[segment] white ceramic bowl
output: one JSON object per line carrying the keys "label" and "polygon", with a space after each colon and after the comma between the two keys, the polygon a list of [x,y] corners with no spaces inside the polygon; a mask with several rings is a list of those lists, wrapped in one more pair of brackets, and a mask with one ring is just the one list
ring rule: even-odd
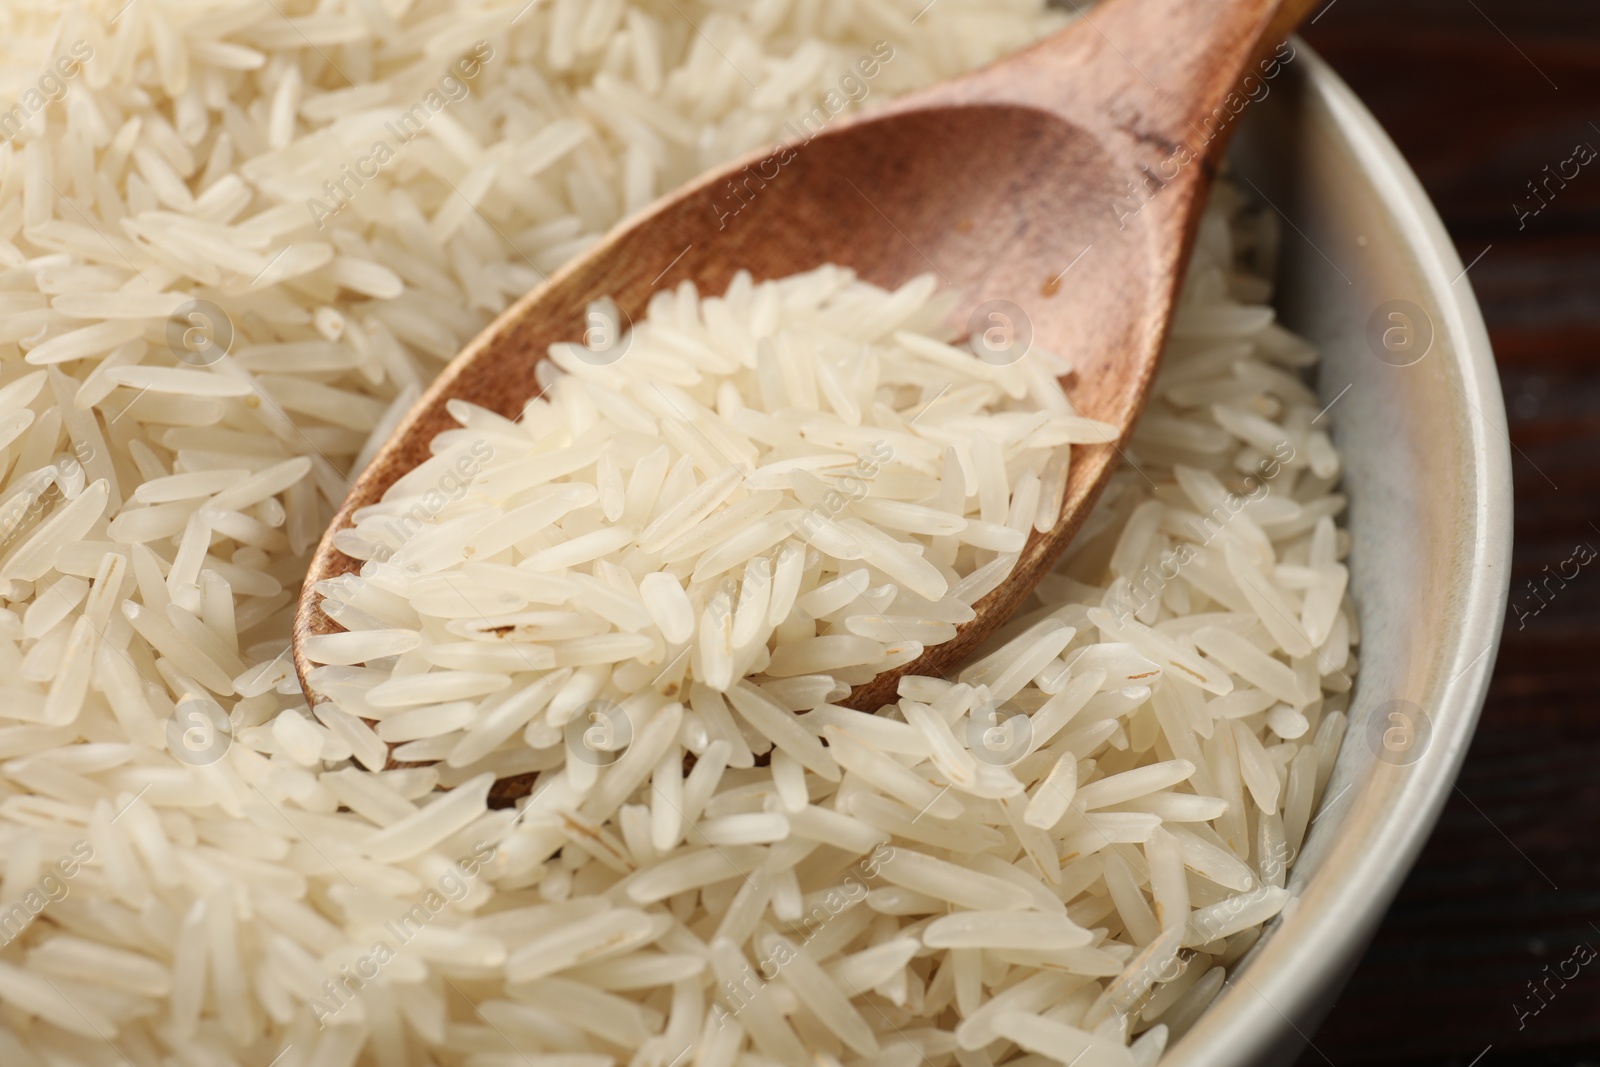
{"label": "white ceramic bowl", "polygon": [[1284,324],[1312,340],[1325,355],[1316,383],[1342,453],[1351,535],[1351,591],[1359,608],[1362,632],[1350,727],[1321,808],[1290,878],[1291,903],[1235,968],[1214,1004],[1170,1051],[1166,1063],[1193,1066],[1292,1063],[1336,997],[1432,829],[1455,780],[1485,696],[1506,607],[1512,539],[1512,487],[1503,402],[1486,331],[1459,256],[1419,183],[1387,136],[1347,86],[1301,41],[1297,56],[1261,103],[1249,106],[1233,154],[1235,170],[1285,218],[1277,303]]}

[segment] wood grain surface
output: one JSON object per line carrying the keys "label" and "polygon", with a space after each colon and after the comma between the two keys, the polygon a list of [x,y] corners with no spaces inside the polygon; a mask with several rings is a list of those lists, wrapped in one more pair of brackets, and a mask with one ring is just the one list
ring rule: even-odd
{"label": "wood grain surface", "polygon": [[[1493,338],[1509,415],[1516,494],[1516,540],[1512,603],[1487,705],[1456,791],[1419,862],[1344,994],[1301,1058],[1302,1067],[1372,1063],[1466,1065],[1600,1063],[1600,958],[1578,963],[1600,944],[1600,712],[1593,685],[1600,658],[1600,560],[1576,562],[1600,547],[1600,158],[1564,182],[1550,179],[1583,143],[1600,150],[1600,5],[1588,0],[1334,0],[1304,34],[1348,81],[1388,130],[1431,194],[1466,263]],[[1518,215],[1539,205],[1528,187],[1549,181],[1538,214]]]}

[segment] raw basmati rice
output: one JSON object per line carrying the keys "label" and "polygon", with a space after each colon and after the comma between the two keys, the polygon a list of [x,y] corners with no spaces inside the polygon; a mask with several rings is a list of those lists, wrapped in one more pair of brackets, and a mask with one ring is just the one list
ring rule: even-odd
{"label": "raw basmati rice", "polygon": [[[451,405],[462,429],[439,436],[434,464],[453,472],[462,454],[489,456],[450,500],[414,471],[336,537],[343,551],[367,564],[330,595],[347,606],[371,582],[404,598],[421,619],[415,647],[396,653],[395,678],[366,692],[368,705],[439,702],[470,695],[447,671],[420,673],[466,661],[524,667],[522,683],[554,664],[609,672],[597,696],[620,701],[635,678],[670,696],[690,677],[725,692],[750,674],[770,679],[825,676],[844,685],[862,682],[918,656],[927,645],[877,612],[894,596],[935,616],[971,618],[970,600],[951,593],[983,567],[1003,581],[1036,517],[1037,497],[1007,499],[981,479],[1007,480],[1007,465],[1033,485],[1065,446],[1035,447],[1057,420],[1030,420],[1031,431],[996,446],[1016,396],[1042,414],[1067,403],[1056,380],[1067,368],[1038,348],[1008,367],[994,368],[967,350],[957,364],[925,356],[946,312],[928,275],[891,294],[855,280],[849,271],[826,268],[760,285],[740,273],[724,297],[701,301],[690,283],[656,295],[647,318],[620,338],[624,356],[614,364],[587,349],[559,343],[550,349],[559,372],[514,425],[460,402]],[[592,571],[627,617],[594,609],[572,584],[556,587],[542,612],[505,611],[504,599],[471,595],[487,573],[510,567],[523,575]],[[819,616],[774,610],[772,576],[798,566],[802,585],[860,589]],[[309,643],[312,662],[349,666],[360,639],[348,633]],[[478,615],[465,634],[483,645],[436,644],[428,635],[464,616]],[[920,636],[948,639],[955,627],[909,614],[906,625]],[[909,483],[917,495],[961,501],[948,511],[896,499]],[[961,474],[979,458],[995,468],[973,483]],[[946,414],[932,403],[949,390],[963,399]],[[1030,655],[1049,662],[1071,632]],[[970,509],[1013,521],[1020,530],[966,514]],[[568,629],[529,625],[535,616],[561,619]],[[454,595],[433,614],[441,584]],[[947,491],[940,472],[962,479]],[[651,372],[670,367],[671,385]]]}
{"label": "raw basmati rice", "polygon": [[[736,153],[1005,54],[1063,21],[1035,0],[852,0],[731,7],[698,0],[417,0],[384,5],[98,2],[70,9],[30,1],[8,5],[0,105],[0,656],[6,664],[0,708],[0,1058],[9,1064],[210,1062],[301,1067],[388,1063],[726,1066],[757,1055],[785,1064],[1150,1063],[1199,1016],[1290,891],[1283,888],[1340,750],[1360,631],[1346,589],[1338,459],[1300,375],[1316,354],[1273,322],[1270,218],[1221,185],[1205,221],[1162,373],[1123,470],[1038,596],[953,679],[906,677],[896,707],[874,717],[836,705],[861,677],[947,637],[1012,567],[1020,536],[1055,520],[1070,449],[1097,431],[1056,406],[1030,429],[1039,378],[973,364],[914,285],[885,298],[834,270],[724,295],[662,297],[621,366],[661,390],[630,391],[567,347],[567,377],[535,405],[543,425],[579,428],[567,441],[473,410],[396,493],[422,505],[364,515],[363,528],[405,530],[383,567],[321,589],[344,632],[315,644],[324,703],[305,709],[286,648],[308,553],[358,470],[446,359],[502,309],[631,210]],[[807,313],[833,299],[865,313],[857,333],[924,371],[884,400]],[[747,365],[709,339],[738,324],[743,311],[813,320],[806,342]],[[781,552],[784,513],[818,506],[879,440],[894,452],[848,508],[818,514],[803,551]],[[513,810],[488,807],[495,780],[537,774],[537,791]],[[774,443],[784,399],[834,416]],[[451,496],[468,483],[504,508],[482,525]],[[966,382],[981,404],[928,403],[945,382]],[[620,450],[580,436],[602,422],[628,428]],[[729,579],[720,615],[695,593]],[[60,83],[38,77],[58,55],[74,60]],[[667,564],[632,573],[631,545]],[[694,399],[708,372],[733,391]],[[495,562],[525,545],[536,569]],[[753,306],[803,283],[819,292]]]}

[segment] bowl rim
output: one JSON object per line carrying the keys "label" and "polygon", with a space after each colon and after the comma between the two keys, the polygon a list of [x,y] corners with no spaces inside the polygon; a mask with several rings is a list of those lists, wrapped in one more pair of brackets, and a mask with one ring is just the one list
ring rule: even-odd
{"label": "bowl rim", "polygon": [[[1266,937],[1229,972],[1221,991],[1190,1029],[1170,1047],[1168,1063],[1195,1067],[1288,1062],[1311,1041],[1312,1033],[1358,960],[1424,846],[1454,785],[1487,694],[1508,600],[1512,541],[1512,478],[1503,400],[1489,336],[1461,258],[1419,180],[1376,119],[1338,74],[1302,40],[1295,38],[1301,108],[1324,111],[1332,135],[1355,160],[1389,211],[1389,220],[1416,261],[1418,281],[1436,310],[1434,326],[1450,354],[1448,367],[1464,405],[1448,398],[1462,418],[1467,434],[1460,517],[1471,524],[1460,540],[1471,548],[1454,601],[1460,610],[1447,624],[1434,677],[1448,680],[1430,685],[1418,702],[1433,710],[1431,743],[1422,759],[1404,769],[1378,764],[1354,797],[1321,808],[1340,812],[1324,862],[1307,883],[1316,885],[1317,907],[1294,908],[1299,895],[1269,927],[1274,936]],[[1379,804],[1388,808],[1385,817],[1353,819]]]}

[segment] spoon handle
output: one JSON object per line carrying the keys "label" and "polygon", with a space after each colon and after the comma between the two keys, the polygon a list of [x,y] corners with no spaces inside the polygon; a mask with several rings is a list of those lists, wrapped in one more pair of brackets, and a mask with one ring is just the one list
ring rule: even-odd
{"label": "spoon handle", "polygon": [[1067,0],[1082,16],[1074,25],[994,65],[915,97],[917,106],[1021,104],[1051,112],[1112,142],[1129,138],[1141,144],[1150,166],[1176,172],[1195,160],[1216,160],[1244,111],[1271,93],[1274,80],[1297,54],[1288,34],[1310,13],[1328,0],[1110,0],[1089,10]]}

